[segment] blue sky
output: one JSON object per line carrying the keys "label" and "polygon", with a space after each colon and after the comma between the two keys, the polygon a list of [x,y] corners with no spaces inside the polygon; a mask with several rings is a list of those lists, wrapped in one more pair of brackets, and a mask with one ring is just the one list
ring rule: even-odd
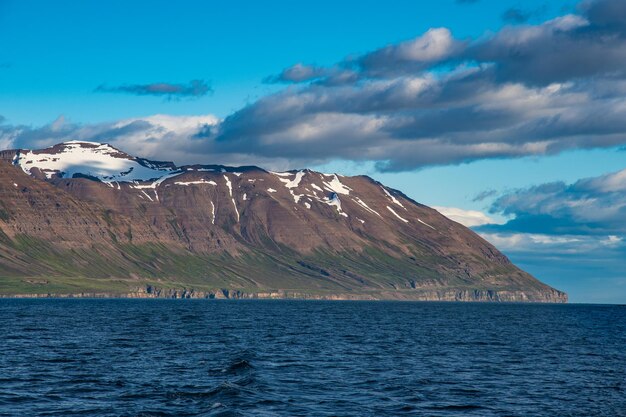
{"label": "blue sky", "polygon": [[[607,184],[601,176],[626,169],[621,91],[626,91],[621,70],[626,63],[621,51],[626,50],[626,11],[617,0],[576,1],[486,0],[395,1],[385,5],[378,1],[297,3],[286,1],[173,2],[20,1],[0,0],[0,148],[42,146],[62,139],[104,137],[122,149],[143,156],[187,162],[252,163],[273,168],[315,167],[350,174],[366,173],[428,205],[478,211],[499,226],[476,226],[478,231],[498,245],[513,260],[544,281],[568,292],[574,302],[626,302],[626,263],[621,244],[622,229],[614,225],[619,209],[599,220],[587,211],[567,212],[573,200],[580,207],[592,200],[621,205],[617,190],[591,192],[575,185],[548,201],[538,186],[559,181],[569,186],[585,178],[601,178],[583,184]],[[540,234],[534,226],[547,215],[552,222],[576,225]],[[530,199],[542,195],[542,211],[520,205],[518,194]],[[153,125],[148,133],[133,122],[148,120]],[[613,43],[594,41],[611,32]],[[198,122],[211,127],[196,135]],[[512,220],[524,217],[527,231]]]}
{"label": "blue sky", "polygon": [[[173,114],[213,114],[224,117],[256,98],[278,88],[261,82],[264,78],[298,62],[329,65],[347,56],[415,37],[432,27],[447,26],[459,37],[478,36],[503,26],[501,15],[507,8],[519,6],[521,2],[490,1],[484,0],[474,4],[459,4],[455,0],[427,1],[395,1],[393,6],[383,7],[380,2],[370,0],[355,2],[318,1],[314,4],[296,6],[290,1],[259,2],[238,0],[225,2],[183,1],[174,6],[170,1],[157,0],[146,2],[110,1],[105,4],[99,1],[22,1],[0,0],[0,37],[2,44],[0,63],[9,64],[0,77],[0,103],[5,118],[11,123],[44,124],[63,114],[77,122],[97,122],[162,113]],[[185,82],[192,79],[209,79],[215,90],[214,94],[200,100],[168,103],[152,98],[134,98],[93,94],[94,88],[103,83]],[[546,17],[559,14],[571,2],[554,0],[542,15]],[[526,0],[523,8],[536,9],[544,7],[544,1]]]}

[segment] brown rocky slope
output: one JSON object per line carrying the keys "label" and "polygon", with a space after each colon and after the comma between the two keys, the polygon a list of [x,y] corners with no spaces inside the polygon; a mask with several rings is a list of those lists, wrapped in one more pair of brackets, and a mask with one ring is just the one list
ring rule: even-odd
{"label": "brown rocky slope", "polygon": [[512,264],[502,253],[471,230],[365,176],[347,177],[304,170],[276,174],[256,167],[179,166],[132,157],[107,145],[85,142],[69,142],[39,151],[16,150],[0,152],[0,294],[7,296],[91,296],[237,298],[290,298],[565,302],[568,296],[542,283]]}

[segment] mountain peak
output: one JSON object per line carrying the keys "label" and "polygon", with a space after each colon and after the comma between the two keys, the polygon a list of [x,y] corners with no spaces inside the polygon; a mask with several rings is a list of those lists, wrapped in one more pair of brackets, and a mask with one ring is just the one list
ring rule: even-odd
{"label": "mountain peak", "polygon": [[[192,171],[200,172],[237,173],[252,171],[263,171],[282,178],[282,182],[286,183],[287,188],[293,188],[288,185],[293,182],[296,187],[303,175],[315,173],[328,179],[330,188],[339,187],[339,193],[344,195],[346,190],[340,185],[338,178],[343,176],[338,174],[318,173],[309,169],[293,170],[282,172],[267,171],[255,166],[233,167],[221,165],[190,165],[176,166],[173,162],[151,160],[130,155],[107,143],[77,140],[73,140],[56,144],[47,148],[38,150],[21,150],[15,151],[14,164],[22,168],[25,173],[41,179],[88,177],[107,183],[151,181],[162,181],[168,178]],[[295,179],[285,179],[294,175]]]}
{"label": "mountain peak", "polygon": [[71,178],[75,176],[89,176],[104,182],[123,181],[143,181],[157,179],[172,171],[172,167],[165,164],[154,163],[131,156],[108,144],[78,140],[65,142],[40,150],[22,150],[18,152],[14,160],[14,164],[22,168],[27,174],[48,179],[55,178]]}

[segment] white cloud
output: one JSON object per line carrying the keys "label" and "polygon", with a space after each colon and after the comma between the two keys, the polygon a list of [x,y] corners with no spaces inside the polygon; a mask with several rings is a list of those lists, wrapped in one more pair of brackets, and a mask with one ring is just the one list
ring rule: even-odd
{"label": "white cloud", "polygon": [[[127,129],[126,133],[108,140],[111,144],[131,154],[147,158],[154,158],[168,161],[172,160],[178,163],[201,162],[208,162],[206,153],[197,149],[198,143],[201,139],[195,137],[202,129],[219,123],[219,119],[212,115],[190,116],[177,116],[158,114],[149,117],[127,119],[116,122],[112,125],[112,129],[119,129],[123,131],[135,124],[142,127],[135,129]],[[201,155],[202,161],[197,157]]]}
{"label": "white cloud", "polygon": [[559,236],[530,233],[505,233],[479,233],[483,238],[488,241],[501,250],[510,253],[530,252],[545,255],[581,254],[588,253],[598,250],[603,250],[607,248],[620,248],[623,244],[623,238],[614,235],[604,236],[595,236],[575,235]]}
{"label": "white cloud", "polygon": [[601,176],[581,179],[571,185],[561,182],[549,183],[509,192],[496,199],[490,208],[490,213],[499,213],[513,219],[501,226],[489,226],[482,229],[484,231],[535,233],[555,235],[577,235],[618,236],[626,234],[626,225],[623,220],[626,210],[626,169]]}
{"label": "white cloud", "polygon": [[414,39],[397,45],[394,49],[397,58],[406,60],[419,61],[433,61],[441,59],[448,56],[452,52],[455,41],[449,29],[445,28],[434,28],[427,31],[425,34]]}
{"label": "white cloud", "polygon": [[481,211],[473,210],[465,210],[460,208],[435,206],[433,208],[445,216],[467,227],[471,227],[489,224],[495,224],[498,222]]}

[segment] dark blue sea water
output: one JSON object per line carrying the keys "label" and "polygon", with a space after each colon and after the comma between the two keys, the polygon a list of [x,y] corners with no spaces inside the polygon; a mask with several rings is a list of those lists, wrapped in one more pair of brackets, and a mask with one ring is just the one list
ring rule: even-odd
{"label": "dark blue sea water", "polygon": [[246,301],[136,300],[0,300],[0,416],[392,416],[415,415],[438,416],[626,416],[626,306],[478,304],[386,302]]}

